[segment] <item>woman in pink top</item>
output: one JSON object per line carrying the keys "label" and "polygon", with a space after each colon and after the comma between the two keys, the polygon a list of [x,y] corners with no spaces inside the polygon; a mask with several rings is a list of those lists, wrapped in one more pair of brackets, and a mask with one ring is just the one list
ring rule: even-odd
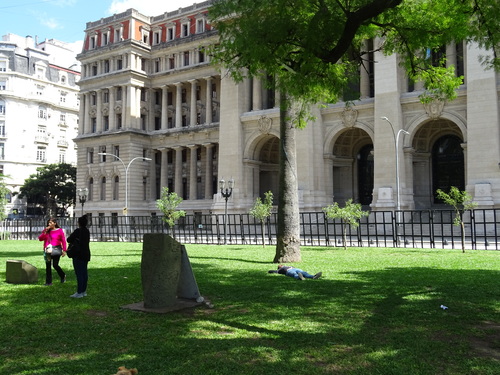
{"label": "woman in pink top", "polygon": [[[38,240],[44,242],[43,248],[45,249],[49,244],[53,246],[61,246],[63,251],[61,256],[65,256],[67,248],[66,238],[63,229],[59,227],[56,219],[52,218],[47,221],[47,226],[39,237]],[[45,286],[49,286],[52,285],[52,276],[51,265],[56,270],[63,284],[66,280],[66,276],[59,264],[60,256],[54,256],[46,254],[44,250],[44,255],[46,266],[46,281]]]}

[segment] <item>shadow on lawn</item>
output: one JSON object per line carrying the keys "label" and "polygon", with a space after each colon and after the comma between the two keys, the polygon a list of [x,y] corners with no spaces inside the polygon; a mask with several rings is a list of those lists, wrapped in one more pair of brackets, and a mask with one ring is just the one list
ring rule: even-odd
{"label": "shadow on lawn", "polygon": [[[200,308],[163,315],[149,314],[119,309],[124,305],[142,300],[140,265],[134,264],[118,267],[90,269],[89,296],[80,300],[68,298],[76,286],[70,265],[64,265],[70,281],[47,288],[36,286],[10,287],[2,293],[3,303],[12,307],[0,326],[0,352],[6,360],[0,367],[3,373],[18,374],[83,374],[88,375],[113,373],[118,366],[137,367],[140,374],[290,374],[289,364],[299,364],[296,374],[376,374],[449,374],[492,373],[497,364],[493,357],[478,354],[470,342],[482,336],[480,326],[484,320],[494,320],[500,287],[498,283],[500,272],[489,270],[456,270],[425,268],[393,268],[325,276],[318,280],[295,281],[291,278],[256,269],[251,270],[234,267],[222,273],[219,267],[195,261],[206,257],[190,257],[201,294],[208,297],[215,305],[214,309]],[[448,310],[440,309],[441,304],[448,305]],[[39,368],[26,368],[29,363]],[[40,362],[37,358],[51,358]],[[23,350],[29,345],[29,353]]]}

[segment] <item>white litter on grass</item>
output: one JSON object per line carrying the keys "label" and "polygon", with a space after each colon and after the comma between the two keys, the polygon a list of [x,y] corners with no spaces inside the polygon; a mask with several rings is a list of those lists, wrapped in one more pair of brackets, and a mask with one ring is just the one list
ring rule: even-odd
{"label": "white litter on grass", "polygon": [[444,310],[447,310],[449,308],[447,306],[443,305],[441,305],[440,308]]}

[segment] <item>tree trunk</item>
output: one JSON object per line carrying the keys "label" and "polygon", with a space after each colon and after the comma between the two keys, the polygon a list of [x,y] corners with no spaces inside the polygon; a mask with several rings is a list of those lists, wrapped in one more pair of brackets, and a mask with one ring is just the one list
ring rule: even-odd
{"label": "tree trunk", "polygon": [[280,96],[280,147],[279,170],[279,191],[277,227],[277,237],[276,254],[274,260],[275,263],[301,262],[300,245],[300,220],[298,194],[298,186],[296,162],[296,130],[294,122],[296,118],[286,95],[283,91]]}

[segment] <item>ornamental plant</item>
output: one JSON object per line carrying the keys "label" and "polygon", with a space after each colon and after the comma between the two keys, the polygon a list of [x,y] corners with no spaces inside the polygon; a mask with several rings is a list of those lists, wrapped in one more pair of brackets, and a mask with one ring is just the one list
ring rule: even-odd
{"label": "ornamental plant", "polygon": [[273,193],[270,191],[264,193],[265,197],[263,202],[260,197],[257,198],[253,207],[248,213],[261,222],[262,242],[264,248],[265,246],[265,226],[264,224],[266,219],[270,216],[272,212],[273,198]]}
{"label": "ornamental plant", "polygon": [[170,231],[178,219],[186,215],[185,211],[181,210],[178,210],[178,207],[183,200],[176,192],[169,192],[169,189],[167,187],[163,187],[160,199],[156,201],[157,208],[163,213],[163,220],[168,226]]}
{"label": "ornamental plant", "polygon": [[344,249],[347,249],[347,235],[346,237],[347,226],[350,225],[354,229],[358,228],[359,224],[359,220],[363,217],[368,216],[369,212],[362,210],[361,204],[357,203],[353,203],[352,199],[349,199],[343,208],[340,207],[337,202],[333,204],[323,208],[323,212],[324,212],[328,219],[341,219],[343,232],[342,239]]}
{"label": "ornamental plant", "polygon": [[449,193],[447,193],[440,189],[437,189],[436,193],[438,198],[448,205],[452,206],[455,212],[454,225],[460,226],[461,232],[461,236],[462,252],[465,253],[465,225],[464,221],[463,216],[466,211],[473,210],[477,205],[472,199],[471,195],[465,191],[460,191],[456,186],[451,186]]}

